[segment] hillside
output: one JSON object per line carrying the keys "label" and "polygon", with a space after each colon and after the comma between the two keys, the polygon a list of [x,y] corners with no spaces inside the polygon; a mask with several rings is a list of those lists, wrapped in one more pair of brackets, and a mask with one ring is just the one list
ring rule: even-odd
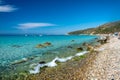
{"label": "hillside", "polygon": [[116,21],[116,22],[107,23],[102,25],[95,28],[91,28],[83,30],[80,30],[67,33],[69,34],[105,34],[117,32],[120,32],[120,21]]}

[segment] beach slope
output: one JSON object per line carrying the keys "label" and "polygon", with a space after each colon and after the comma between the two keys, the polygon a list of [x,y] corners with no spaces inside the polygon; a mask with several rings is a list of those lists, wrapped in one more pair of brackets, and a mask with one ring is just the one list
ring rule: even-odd
{"label": "beach slope", "polygon": [[97,50],[99,51],[98,55],[97,55],[95,60],[94,60],[92,65],[88,67],[88,68],[85,74],[86,75],[85,79],[100,80],[120,80],[120,40],[117,39],[117,37],[111,37],[111,38],[108,43],[103,45],[99,48]]}
{"label": "beach slope", "polygon": [[29,77],[26,78],[29,80],[29,79],[32,80],[120,80],[120,40],[116,37],[110,37],[110,39],[107,43],[100,46],[101,47],[96,47],[94,52],[92,52],[86,55],[86,58],[85,58],[81,60],[74,61],[74,60],[69,61],[66,63],[62,64],[57,67],[53,68],[46,68],[45,70],[38,74],[29,76]]}

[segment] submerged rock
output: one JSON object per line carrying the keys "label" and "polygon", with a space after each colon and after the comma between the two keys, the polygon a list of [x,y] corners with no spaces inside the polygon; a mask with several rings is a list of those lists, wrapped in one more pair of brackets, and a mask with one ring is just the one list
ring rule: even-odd
{"label": "submerged rock", "polygon": [[89,45],[89,44],[85,42],[81,45],[85,46]]}
{"label": "submerged rock", "polygon": [[39,44],[35,47],[38,48],[45,48],[52,45],[52,43],[48,42],[46,42],[42,44]]}
{"label": "submerged rock", "polygon": [[17,45],[12,45],[12,47],[19,48],[23,46]]}
{"label": "submerged rock", "polygon": [[27,76],[28,74],[25,72],[20,72],[19,75],[20,80],[24,80]]}
{"label": "submerged rock", "polygon": [[83,51],[83,49],[84,48],[80,47],[75,50],[79,51]]}
{"label": "submerged rock", "polygon": [[40,61],[39,64],[45,64],[47,62],[43,61]]}
{"label": "submerged rock", "polygon": [[26,58],[24,58],[20,60],[15,60],[15,61],[11,63],[13,65],[23,63],[29,60]]}
{"label": "submerged rock", "polygon": [[35,47],[38,48],[44,48],[44,45],[40,44],[39,44]]}
{"label": "submerged rock", "polygon": [[34,56],[30,57],[28,57],[28,60],[32,60],[36,57]]}
{"label": "submerged rock", "polygon": [[75,42],[75,40],[71,40],[71,42]]}
{"label": "submerged rock", "polygon": [[67,48],[74,48],[72,46],[68,46]]}
{"label": "submerged rock", "polygon": [[22,63],[26,62],[30,60],[32,60],[36,57],[30,57],[26,58],[22,58],[21,60],[15,60],[15,61],[11,63],[13,65]]}
{"label": "submerged rock", "polygon": [[50,46],[53,45],[49,42],[47,42],[42,45],[46,46]]}

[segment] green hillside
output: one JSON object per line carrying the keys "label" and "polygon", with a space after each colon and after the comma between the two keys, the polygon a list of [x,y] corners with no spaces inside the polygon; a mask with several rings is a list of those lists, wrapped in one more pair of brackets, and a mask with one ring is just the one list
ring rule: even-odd
{"label": "green hillside", "polygon": [[69,34],[105,34],[117,32],[120,32],[120,21],[116,21],[116,22],[107,23],[102,25],[95,28],[91,28],[83,30],[80,30],[67,33]]}

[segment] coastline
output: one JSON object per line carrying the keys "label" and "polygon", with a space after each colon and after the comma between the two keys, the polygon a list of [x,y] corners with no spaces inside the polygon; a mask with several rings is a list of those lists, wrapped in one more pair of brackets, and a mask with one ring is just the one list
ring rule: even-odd
{"label": "coastline", "polygon": [[[41,72],[37,74],[33,75],[32,74],[27,77],[26,80],[38,80],[39,77],[40,79],[41,80],[49,80],[47,79],[52,80],[60,80],[65,78],[66,79],[73,80],[80,79],[84,79],[85,75],[84,74],[87,69],[87,65],[88,67],[91,63],[92,65],[92,63],[95,58],[97,54],[97,51],[89,50],[90,51],[86,54],[82,55],[78,57],[75,57],[68,61],[64,63],[60,63],[60,65],[58,62],[58,66],[50,68],[49,67],[47,68],[43,68]],[[94,48],[97,47],[101,46],[100,45],[96,45],[95,47],[94,45]],[[79,73],[80,73],[80,75],[76,74]],[[86,48],[88,46],[87,44]],[[91,47],[93,47],[92,45]],[[78,78],[79,77],[81,78]]]}
{"label": "coastline", "polygon": [[[11,63],[10,68],[9,66],[7,67],[3,70],[2,71],[3,67],[1,70],[1,72],[0,79],[3,80],[28,80],[24,78],[28,77],[29,74],[30,76],[30,70],[33,70],[34,71],[36,66],[38,65],[38,67],[41,62],[43,63],[43,61],[47,67],[47,68],[45,68],[46,69],[49,68],[52,64],[51,65],[52,60],[54,60],[56,56],[54,56],[51,60],[47,61],[45,61],[46,59],[41,60],[40,58],[38,61],[34,61],[33,58],[36,59],[38,59],[38,57],[34,55],[32,58],[32,56],[27,58],[26,56],[24,59],[24,57],[21,59],[16,60],[12,62]],[[80,56],[82,51],[86,51],[86,48],[84,47],[80,47],[84,44],[82,42],[80,43],[76,43],[77,39],[75,38],[72,38],[67,42],[71,43],[73,43],[56,49],[55,50],[51,50],[52,53],[52,51],[56,52],[57,50],[61,52],[58,52],[63,54],[64,55],[58,54],[56,54],[58,57],[57,61],[59,61],[61,62],[55,62],[59,67],[59,64],[62,64],[60,63],[65,62],[71,59],[71,55],[73,59],[74,56],[76,56],[76,54]],[[79,41],[83,41],[88,44],[90,44],[94,43],[95,40],[97,40],[96,35],[95,37],[91,36],[90,37],[86,37],[85,41],[81,39],[78,39],[78,42]],[[41,71],[45,71],[44,70],[45,65],[44,67],[41,67],[37,70],[37,72],[40,68],[40,75],[42,73]],[[55,55],[53,54],[52,54],[48,51],[46,54],[46,55],[48,54]],[[35,72],[35,75],[39,73],[38,71],[36,74]],[[18,47],[15,49],[19,49]],[[25,37],[28,38],[29,40],[29,37]],[[21,48],[24,46],[19,47]],[[87,38],[88,40],[88,41],[86,40]],[[77,57],[76,60],[78,60]],[[56,65],[55,68],[57,67]],[[50,64],[48,64],[49,62]],[[16,48],[16,45],[15,46]],[[14,49],[14,46],[13,47]],[[34,64],[36,65],[33,65]],[[62,62],[61,61],[62,60]]]}
{"label": "coastline", "polygon": [[[26,72],[22,72],[18,75],[17,76],[16,74],[16,78],[14,78],[15,76],[14,76],[9,80],[16,80],[16,79],[19,80],[87,80],[91,79],[96,80],[100,79],[104,80],[108,79],[108,75],[106,78],[107,73],[104,73],[107,71],[102,68],[104,68],[104,64],[108,69],[109,66],[105,64],[108,64],[109,63],[103,63],[107,61],[105,60],[108,59],[110,55],[108,55],[108,51],[110,54],[111,52],[110,53],[111,50],[117,52],[115,51],[119,51],[114,48],[114,46],[118,44],[118,42],[120,42],[117,38],[117,37],[110,36],[110,39],[106,42],[108,43],[99,44],[101,45],[91,46],[95,49],[93,50],[89,49],[89,53],[83,55],[77,56],[79,57],[74,57],[70,60],[69,58],[69,60],[62,63],[60,62],[56,62],[58,66],[52,67],[47,67],[46,69],[46,66],[41,69],[40,68],[40,73],[34,74],[30,74]],[[100,36],[104,37],[107,35],[101,35]],[[120,49],[119,47],[116,49]],[[59,57],[58,60],[60,59]],[[110,65],[111,63],[109,62]],[[104,72],[101,72],[102,71]]]}
{"label": "coastline", "polygon": [[25,79],[28,80],[76,80],[78,79],[83,80],[85,76],[84,73],[86,72],[87,68],[88,65],[92,64],[92,62],[95,58],[97,54],[96,53],[95,51],[94,53],[90,53],[84,54],[85,57],[84,58],[80,58],[76,60],[75,58],[74,60],[74,58],[70,60],[65,63],[62,63],[58,64],[58,66],[50,68],[46,68],[41,71],[42,72],[34,75],[30,75]]}
{"label": "coastline", "polygon": [[85,74],[87,76],[83,79],[87,80],[89,79],[98,80],[120,80],[120,64],[119,66],[120,62],[120,57],[119,53],[120,55],[119,49],[120,51],[120,39],[119,41],[118,37],[114,36],[111,36],[109,41],[107,41],[109,42],[103,45],[99,48],[95,49],[98,51],[98,55],[97,55],[95,60],[94,60],[92,65],[89,67],[88,68]]}
{"label": "coastline", "polygon": [[[119,77],[120,69],[119,65],[117,66],[117,64],[115,63],[117,58],[117,62],[119,60],[118,58],[119,56],[117,55],[120,55],[116,53],[116,59],[114,57],[113,51],[117,53],[120,48],[119,46],[118,49],[115,45],[119,44],[120,46],[120,43],[117,42],[120,42],[117,38],[117,37],[110,36],[110,38],[108,42],[107,43],[100,46],[94,49],[96,50],[87,54],[85,54],[86,57],[77,61],[73,60],[73,59],[65,63],[61,63],[59,66],[51,68],[47,68],[42,71],[43,72],[35,75],[31,75],[26,78],[28,80],[69,80],[67,79],[72,80],[98,80],[100,79],[104,80],[111,79],[111,80],[113,79],[118,80],[120,77]],[[115,67],[117,67],[118,70],[119,68],[119,71],[118,71],[115,69],[113,69],[113,65]],[[110,59],[113,59],[113,61],[110,61]],[[120,63],[119,61],[118,63]],[[114,64],[115,64],[116,64],[115,66]]]}

